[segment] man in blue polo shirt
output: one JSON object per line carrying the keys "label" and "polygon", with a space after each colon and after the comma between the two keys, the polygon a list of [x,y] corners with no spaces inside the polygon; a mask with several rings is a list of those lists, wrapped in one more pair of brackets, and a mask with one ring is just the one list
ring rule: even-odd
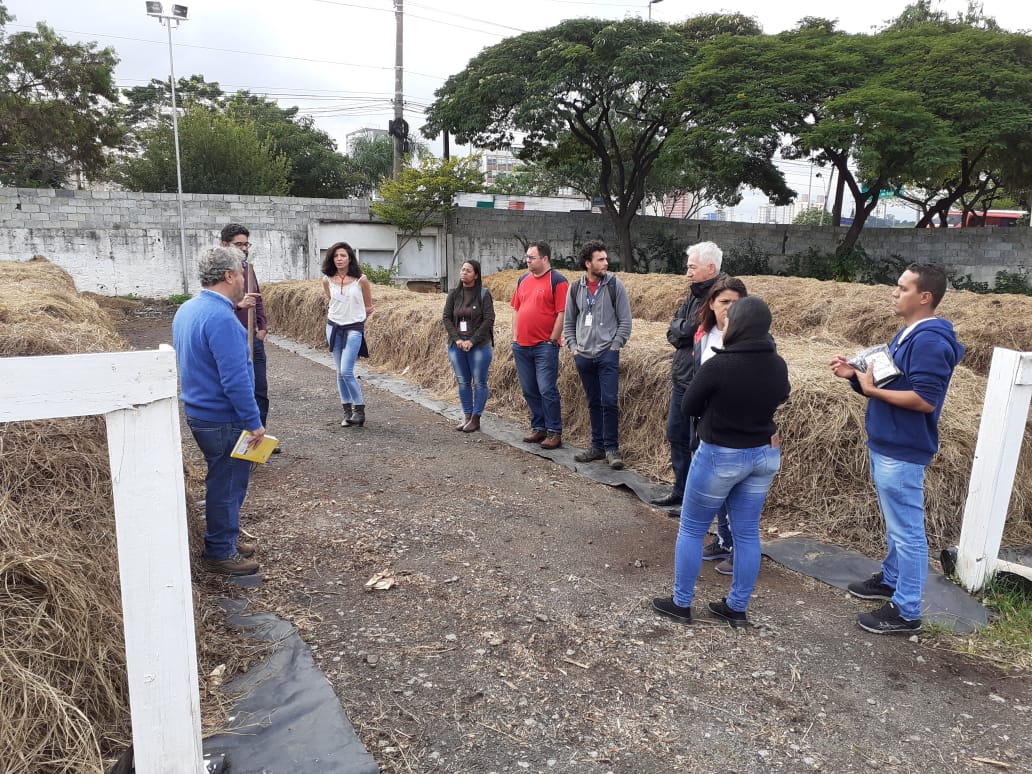
{"label": "man in blue polo shirt", "polygon": [[234,316],[234,308],[245,296],[245,286],[241,252],[235,248],[221,247],[210,250],[200,258],[198,269],[202,289],[199,295],[181,306],[173,320],[173,340],[180,372],[181,398],[189,427],[207,463],[205,513],[206,519],[204,566],[211,572],[229,575],[250,575],[260,567],[252,558],[254,546],[238,542],[240,509],[247,493],[251,462],[230,456],[242,430],[250,430],[254,435],[250,445],[257,445],[265,434],[254,392],[254,373],[249,360],[247,333]]}
{"label": "man in blue polo shirt", "polygon": [[921,627],[922,596],[928,570],[928,550],[924,519],[924,474],[939,446],[938,421],[954,369],[963,356],[964,348],[957,340],[951,323],[935,316],[935,310],[946,292],[946,277],[941,267],[911,264],[901,276],[892,294],[895,312],[906,323],[888,347],[899,374],[879,388],[875,384],[873,367],[858,372],[842,355],[834,358],[830,365],[835,376],[849,380],[853,389],[868,398],[865,421],[871,474],[886,527],[887,553],[880,572],[869,579],[848,584],[849,593],[861,598],[887,601],[880,609],[857,616],[860,627],[875,634],[910,633]]}

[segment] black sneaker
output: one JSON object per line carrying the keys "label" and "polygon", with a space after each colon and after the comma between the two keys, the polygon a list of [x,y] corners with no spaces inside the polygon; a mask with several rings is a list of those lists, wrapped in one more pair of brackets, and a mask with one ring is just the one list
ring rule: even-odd
{"label": "black sneaker", "polygon": [[712,602],[708,603],[708,608],[714,615],[725,620],[734,628],[747,627],[751,625],[748,621],[745,612],[739,612],[727,607],[726,598],[718,602]]}
{"label": "black sneaker", "polygon": [[606,458],[606,453],[601,449],[593,447],[591,448],[573,455],[576,462],[585,463],[601,460]]}
{"label": "black sneaker", "polygon": [[890,602],[896,589],[883,583],[883,573],[880,572],[865,580],[859,581],[848,584],[847,589],[850,594],[859,598],[868,600],[875,599],[882,599]]}
{"label": "black sneaker", "polygon": [[721,545],[719,539],[715,538],[703,548],[702,559],[706,561],[711,561],[725,559],[731,556],[731,551]]}
{"label": "black sneaker", "polygon": [[681,623],[687,624],[691,624],[691,608],[678,605],[674,602],[672,597],[668,598],[654,598],[652,602],[653,609],[659,614],[670,618]]}
{"label": "black sneaker", "polygon": [[670,494],[652,499],[648,502],[652,505],[659,507],[668,507],[677,506],[679,511],[683,497],[676,496],[672,491]]}
{"label": "black sneaker", "polygon": [[857,620],[860,627],[865,630],[876,634],[911,633],[918,631],[921,627],[921,619],[909,620],[902,617],[894,603],[890,601],[880,608],[872,612],[860,614]]}

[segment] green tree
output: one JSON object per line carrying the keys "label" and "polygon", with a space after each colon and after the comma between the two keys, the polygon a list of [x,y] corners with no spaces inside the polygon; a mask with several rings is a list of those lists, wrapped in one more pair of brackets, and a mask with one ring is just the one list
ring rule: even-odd
{"label": "green tree", "polygon": [[[200,106],[188,109],[179,122],[183,191],[190,193],[221,193],[282,196],[288,194],[290,165],[286,157],[275,153],[268,143],[263,142],[253,122],[211,112]],[[124,161],[117,177],[130,191],[175,192],[177,188],[173,132],[170,124],[163,122],[141,133],[142,154]]]}
{"label": "green tree", "polygon": [[348,178],[348,196],[368,197],[377,189],[382,181],[392,175],[393,165],[394,140],[386,135],[372,138],[360,138],[354,143],[351,153],[347,156]]}
{"label": "green tree", "polygon": [[402,236],[391,263],[392,269],[400,252],[408,242],[419,237],[428,226],[447,221],[455,208],[454,199],[459,192],[476,192],[482,190],[483,174],[479,168],[477,157],[465,157],[442,160],[424,154],[417,167],[406,166],[397,180],[385,179],[380,188],[381,201],[373,201],[370,208],[374,215],[398,228]]}
{"label": "green tree", "polygon": [[586,158],[599,166],[591,195],[600,196],[617,232],[618,251],[625,269],[634,270],[630,227],[645,195],[645,182],[668,136],[669,128],[678,125],[682,117],[670,98],[671,88],[690,63],[690,50],[684,37],[670,26],[631,19],[617,22],[595,19],[573,19],[546,30],[520,34],[485,50],[437,91],[422,132],[429,138],[449,130],[459,142],[492,149],[508,148],[522,141],[521,158],[561,168],[580,165]]}
{"label": "green tree", "polygon": [[75,174],[92,177],[100,174],[108,164],[108,151],[119,147],[124,135],[115,105],[117,93],[111,76],[118,59],[111,48],[97,49],[96,44],[69,44],[43,23],[37,24],[35,31],[7,35],[4,28],[13,18],[0,2],[0,184],[10,186],[41,187],[64,187]]}

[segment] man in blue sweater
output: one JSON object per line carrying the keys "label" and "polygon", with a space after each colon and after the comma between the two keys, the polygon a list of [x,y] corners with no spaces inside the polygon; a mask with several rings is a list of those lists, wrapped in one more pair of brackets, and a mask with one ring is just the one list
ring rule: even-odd
{"label": "man in blue sweater", "polygon": [[939,446],[938,421],[954,369],[963,356],[964,347],[957,341],[952,324],[934,314],[946,291],[946,276],[940,267],[912,264],[900,277],[892,294],[895,312],[906,324],[889,345],[889,353],[901,373],[882,387],[875,386],[873,367],[859,372],[840,355],[830,362],[834,375],[849,380],[854,390],[868,397],[865,424],[867,432],[871,474],[886,527],[887,553],[880,572],[868,579],[848,585],[849,593],[861,598],[887,600],[881,608],[858,616],[859,627],[877,634],[914,632],[921,627],[922,595],[928,568],[928,550],[924,521],[924,474]]}
{"label": "man in blue sweater", "polygon": [[173,320],[173,340],[180,372],[181,398],[189,427],[207,463],[205,512],[206,518],[204,557],[205,568],[212,572],[230,575],[250,575],[260,567],[252,558],[255,546],[239,542],[239,513],[247,492],[251,462],[230,456],[242,430],[254,433],[250,446],[258,445],[265,434],[254,392],[254,373],[249,360],[247,333],[234,316],[234,308],[245,296],[245,285],[241,252],[235,248],[221,247],[210,250],[200,258],[198,270],[202,289],[199,295],[181,306]]}

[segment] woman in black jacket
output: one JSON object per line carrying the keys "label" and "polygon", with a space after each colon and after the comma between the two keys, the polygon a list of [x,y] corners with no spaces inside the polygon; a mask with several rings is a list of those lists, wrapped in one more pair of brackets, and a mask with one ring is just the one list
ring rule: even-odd
{"label": "woman in black jacket", "polygon": [[481,264],[472,259],[462,264],[459,284],[448,294],[443,313],[443,322],[449,337],[448,354],[457,380],[459,396],[464,415],[463,422],[454,429],[469,433],[480,430],[480,419],[488,397],[488,370],[493,357],[493,327],[495,316],[491,293],[481,284]]}
{"label": "woman in black jacket", "polygon": [[689,471],[675,554],[675,569],[673,597],[653,599],[653,608],[659,613],[684,623],[690,623],[694,588],[702,561],[702,543],[715,512],[725,503],[734,540],[734,563],[731,590],[724,600],[709,603],[710,611],[735,626],[748,625],[745,612],[758,575],[760,564],[759,519],[766,496],[780,465],[780,443],[773,418],[776,408],[788,398],[790,386],[785,362],[777,353],[769,332],[772,314],[761,298],[751,295],[736,302],[730,309],[722,348],[699,368],[683,399],[682,409],[685,415],[698,418],[697,430],[700,441]]}

